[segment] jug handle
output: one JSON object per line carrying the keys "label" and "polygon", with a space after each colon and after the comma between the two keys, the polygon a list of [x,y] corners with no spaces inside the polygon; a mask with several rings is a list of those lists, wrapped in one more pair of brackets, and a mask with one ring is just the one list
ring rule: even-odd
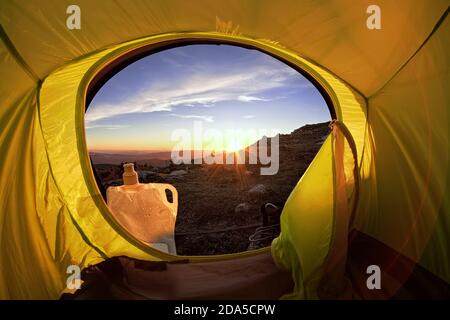
{"label": "jug handle", "polygon": [[[168,207],[172,208],[172,211],[175,217],[177,216],[178,202],[178,194],[177,190],[173,185],[164,183],[157,183],[159,184],[154,184],[158,189],[161,194],[163,200]],[[173,202],[172,203],[168,201],[166,193],[166,189],[170,190],[172,193],[172,198]]]}

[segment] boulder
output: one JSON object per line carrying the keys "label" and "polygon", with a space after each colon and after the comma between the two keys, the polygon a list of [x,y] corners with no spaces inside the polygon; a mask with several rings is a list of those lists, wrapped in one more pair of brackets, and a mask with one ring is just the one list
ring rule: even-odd
{"label": "boulder", "polygon": [[251,205],[248,203],[241,203],[237,205],[234,210],[236,214],[245,214],[249,212],[251,208]]}
{"label": "boulder", "polygon": [[253,196],[260,197],[264,196],[267,192],[268,191],[265,185],[261,184],[256,184],[258,185],[253,186],[248,192],[250,196]]}
{"label": "boulder", "polygon": [[187,174],[187,171],[185,170],[175,170],[169,173],[171,174],[168,175],[173,176],[181,176]]}

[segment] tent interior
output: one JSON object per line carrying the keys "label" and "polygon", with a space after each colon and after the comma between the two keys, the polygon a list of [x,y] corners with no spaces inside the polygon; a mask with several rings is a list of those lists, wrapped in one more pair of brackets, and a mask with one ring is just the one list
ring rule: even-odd
{"label": "tent interior", "polygon": [[[424,1],[376,1],[381,10],[381,29],[371,30],[366,26],[368,1],[335,0],[323,1],[137,1],[77,1],[81,14],[81,29],[69,29],[66,24],[69,1],[36,1],[0,1],[0,97],[1,101],[0,116],[0,204],[0,299],[59,299],[65,290],[68,266],[80,266],[85,284],[97,283],[102,294],[123,299],[160,298],[216,298],[355,299],[448,298],[450,294],[450,173],[449,137],[450,27],[448,0]],[[215,256],[175,256],[152,248],[129,233],[113,218],[97,185],[86,145],[84,114],[92,94],[115,68],[144,54],[187,43],[226,43],[260,50],[286,63],[307,76],[324,92],[333,115],[330,134],[285,204],[281,217],[281,234],[270,247],[248,252]],[[382,289],[373,291],[367,287],[368,268],[374,265],[381,269]],[[78,297],[93,298],[87,290]]]}

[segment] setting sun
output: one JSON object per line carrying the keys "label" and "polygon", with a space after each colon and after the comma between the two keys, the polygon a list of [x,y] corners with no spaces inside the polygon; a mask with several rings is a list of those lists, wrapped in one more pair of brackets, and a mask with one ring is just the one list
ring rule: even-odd
{"label": "setting sun", "polygon": [[243,149],[244,147],[244,146],[241,142],[237,141],[233,141],[225,146],[225,151],[229,153],[234,152],[236,152]]}

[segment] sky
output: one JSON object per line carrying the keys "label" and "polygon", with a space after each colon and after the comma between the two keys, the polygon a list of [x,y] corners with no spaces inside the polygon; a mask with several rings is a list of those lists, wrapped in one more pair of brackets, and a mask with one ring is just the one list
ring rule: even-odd
{"label": "sky", "polygon": [[[278,60],[258,51],[229,45],[190,45],[170,49],[147,56],[131,64],[112,77],[98,92],[90,104],[85,116],[88,146],[90,151],[169,151],[177,144],[190,145],[194,149],[194,141],[198,144],[195,133],[202,132],[198,136],[209,149],[223,150],[234,149],[247,145],[250,140],[259,138],[264,135],[271,136],[278,133],[289,133],[306,124],[330,121],[330,116],[327,105],[319,92],[309,81],[296,71]],[[175,132],[191,133],[191,140],[177,141]]]}

